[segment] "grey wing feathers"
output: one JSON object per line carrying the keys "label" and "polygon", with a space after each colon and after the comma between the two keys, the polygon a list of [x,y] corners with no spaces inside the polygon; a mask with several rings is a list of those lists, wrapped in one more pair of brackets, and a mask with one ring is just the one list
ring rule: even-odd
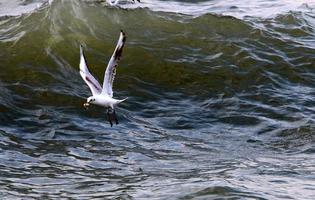
{"label": "grey wing feathers", "polygon": [[93,96],[96,95],[100,94],[102,92],[102,88],[97,80],[93,77],[89,71],[88,67],[86,63],[84,54],[83,49],[83,48],[80,44],[80,74],[83,79],[89,87],[91,91]]}
{"label": "grey wing feathers", "polygon": [[105,73],[103,85],[102,94],[105,94],[111,97],[113,96],[113,91],[112,86],[113,88],[113,82],[115,78],[116,70],[117,65],[118,67],[118,61],[120,60],[122,53],[123,49],[126,39],[125,33],[122,31],[121,30],[120,35],[115,50],[107,66]]}

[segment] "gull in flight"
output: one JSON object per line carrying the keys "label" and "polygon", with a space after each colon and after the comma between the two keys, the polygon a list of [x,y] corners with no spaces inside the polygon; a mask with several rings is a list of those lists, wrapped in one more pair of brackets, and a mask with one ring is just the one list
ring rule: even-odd
{"label": "gull in flight", "polygon": [[[120,0],[108,0],[106,1],[109,5],[113,6],[118,5]],[[136,1],[140,3],[140,0],[136,0]],[[135,0],[133,0],[131,1],[135,3]]]}
{"label": "gull in flight", "polygon": [[116,72],[116,68],[118,65],[126,39],[125,32],[121,31],[116,47],[112,56],[107,66],[104,77],[103,88],[99,83],[92,75],[89,71],[88,67],[86,63],[82,45],[80,45],[80,74],[83,79],[86,83],[92,92],[92,96],[88,97],[86,103],[83,104],[86,109],[91,104],[93,104],[107,108],[107,114],[108,120],[111,126],[113,125],[112,120],[113,118],[118,125],[118,120],[116,115],[115,110],[116,105],[126,100],[127,98],[122,100],[118,100],[113,98],[113,83],[115,76]]}

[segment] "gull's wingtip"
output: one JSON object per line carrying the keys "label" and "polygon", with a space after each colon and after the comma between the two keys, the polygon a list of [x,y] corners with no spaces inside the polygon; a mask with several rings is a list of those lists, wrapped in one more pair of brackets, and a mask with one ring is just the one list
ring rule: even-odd
{"label": "gull's wingtip", "polygon": [[126,33],[122,30],[121,29],[120,34],[124,37],[126,37]]}
{"label": "gull's wingtip", "polygon": [[83,55],[83,47],[81,43],[80,46],[80,54]]}
{"label": "gull's wingtip", "polygon": [[122,39],[123,43],[126,41],[126,34],[122,29],[120,33],[120,38]]}

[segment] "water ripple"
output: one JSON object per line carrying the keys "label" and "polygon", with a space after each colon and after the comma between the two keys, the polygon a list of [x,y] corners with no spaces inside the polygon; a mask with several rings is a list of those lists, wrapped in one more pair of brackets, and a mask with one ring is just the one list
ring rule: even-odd
{"label": "water ripple", "polygon": [[[186,2],[170,1],[148,1],[141,4],[123,4],[124,9],[102,6],[97,2],[73,1],[52,1],[33,12],[15,17],[1,17],[0,22],[0,58],[3,69],[0,78],[0,194],[7,199],[25,198],[32,199],[44,198],[51,199],[69,198],[80,199],[237,199],[313,199],[314,183],[314,81],[314,19],[311,2],[298,8],[303,2],[290,2],[287,6],[282,2],[242,3],[215,1]],[[79,55],[79,44],[83,44],[92,73],[101,81],[108,60],[112,52],[120,29],[125,29],[128,39],[115,81],[115,98],[130,97],[116,110],[120,124],[111,128],[107,121],[104,108],[91,107],[87,112],[82,105],[91,93],[78,73]],[[258,14],[265,9],[275,8],[275,16],[265,18]],[[185,9],[175,14],[173,4]]]}

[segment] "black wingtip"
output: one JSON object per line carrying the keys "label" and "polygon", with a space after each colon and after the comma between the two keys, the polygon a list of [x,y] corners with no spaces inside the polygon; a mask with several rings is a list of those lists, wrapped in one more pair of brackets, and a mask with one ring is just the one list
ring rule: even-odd
{"label": "black wingtip", "polygon": [[126,33],[122,30],[121,29],[121,33],[123,37],[123,39],[122,40],[124,44],[126,41]]}
{"label": "black wingtip", "polygon": [[80,54],[83,54],[83,47],[81,43],[79,47],[80,47]]}
{"label": "black wingtip", "polygon": [[84,45],[80,44],[80,56],[81,54],[84,58],[85,57],[84,54],[83,46]]}
{"label": "black wingtip", "polygon": [[122,30],[120,31],[123,36],[125,37],[126,35],[124,31]]}

